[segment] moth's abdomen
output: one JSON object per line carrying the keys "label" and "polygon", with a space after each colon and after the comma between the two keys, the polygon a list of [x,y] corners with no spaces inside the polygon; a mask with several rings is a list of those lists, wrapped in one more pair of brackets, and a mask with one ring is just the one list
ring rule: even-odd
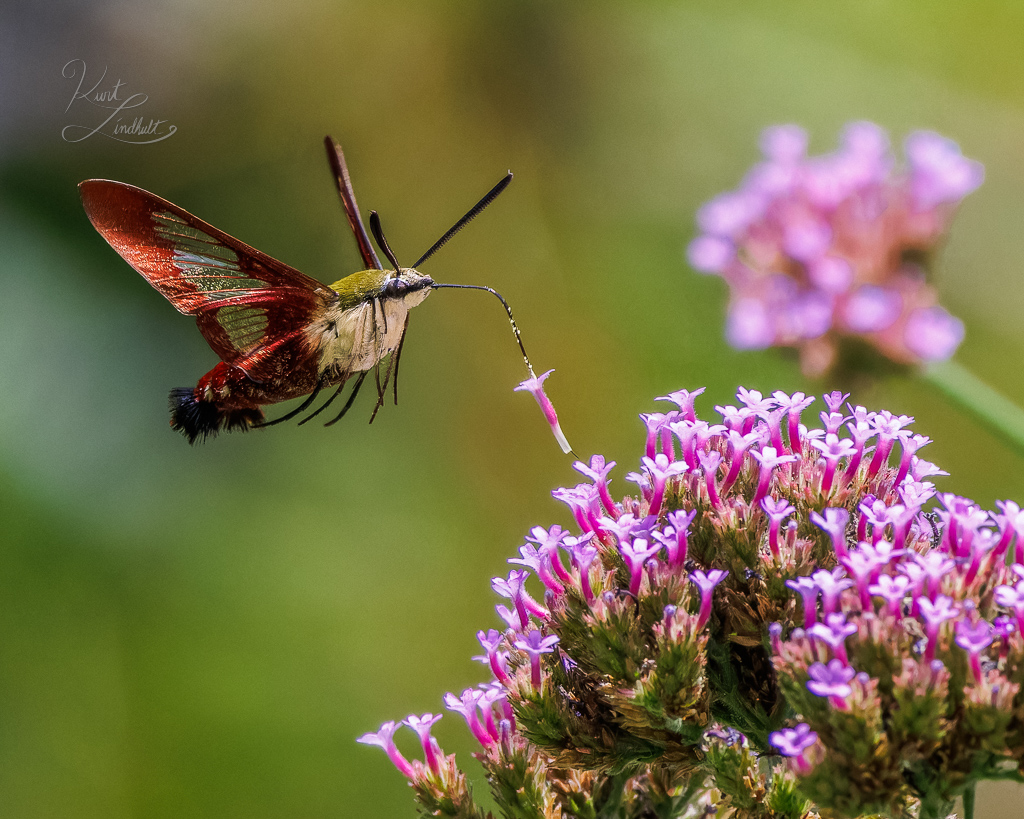
{"label": "moth's abdomen", "polygon": [[263,422],[264,416],[260,408],[226,409],[213,402],[197,396],[198,389],[193,388],[177,388],[170,391],[169,402],[171,417],[170,426],[181,433],[193,444],[214,436],[221,431],[246,430]]}
{"label": "moth's abdomen", "polygon": [[169,393],[170,426],[187,437],[191,445],[215,436],[222,431],[247,430],[263,423],[265,419],[259,404],[272,402],[258,399],[265,397],[249,394],[258,386],[241,371],[222,362],[204,376],[194,388],[176,388]]}
{"label": "moth's abdomen", "polygon": [[277,368],[267,368],[271,377],[263,381],[252,380],[241,367],[221,362],[201,378],[195,388],[178,388],[170,392],[171,426],[186,436],[192,444],[213,436],[222,431],[245,430],[264,424],[265,418],[261,407],[308,394],[316,387],[319,377],[316,367],[316,359],[306,354],[293,356],[289,348],[278,349]]}

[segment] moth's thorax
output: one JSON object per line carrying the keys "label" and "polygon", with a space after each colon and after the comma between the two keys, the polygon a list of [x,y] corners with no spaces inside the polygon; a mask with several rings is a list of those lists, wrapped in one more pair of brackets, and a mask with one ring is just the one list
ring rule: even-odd
{"label": "moth's thorax", "polygon": [[340,305],[345,309],[358,306],[372,299],[395,296],[411,291],[428,290],[433,284],[433,280],[413,269],[401,269],[397,275],[393,270],[370,269],[354,273],[332,284],[330,288],[336,292]]}
{"label": "moth's thorax", "polygon": [[322,316],[309,327],[308,336],[311,344],[320,354],[319,372],[332,371],[338,375],[368,370],[397,348],[401,340],[409,310],[423,301],[430,292],[434,280],[412,269],[401,269],[397,276],[394,271],[368,270],[353,274],[331,286],[338,294],[337,301],[327,306]]}

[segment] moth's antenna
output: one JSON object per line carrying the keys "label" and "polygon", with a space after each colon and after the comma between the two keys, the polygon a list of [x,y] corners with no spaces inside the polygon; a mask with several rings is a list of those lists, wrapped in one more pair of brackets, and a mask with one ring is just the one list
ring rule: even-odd
{"label": "moth's antenna", "polygon": [[513,178],[513,174],[510,170],[507,175],[498,183],[436,242],[421,258],[414,263],[413,268],[417,268],[425,261],[433,255],[467,224],[481,212],[506,188]]}
{"label": "moth's antenna", "polygon": [[[522,341],[520,332],[513,315],[510,307],[504,298],[496,291],[490,287],[474,285],[454,284],[443,284],[433,283],[432,289],[444,288],[465,289],[476,289],[486,291],[494,295],[500,300],[508,315],[511,326],[531,377],[536,377]],[[505,183],[511,178],[511,174],[506,178]]]}
{"label": "moth's antenna", "polygon": [[379,217],[376,211],[371,211],[369,218],[371,231],[378,245],[391,264],[393,264],[396,274],[400,272],[401,268],[394,253],[389,246],[383,233]]}

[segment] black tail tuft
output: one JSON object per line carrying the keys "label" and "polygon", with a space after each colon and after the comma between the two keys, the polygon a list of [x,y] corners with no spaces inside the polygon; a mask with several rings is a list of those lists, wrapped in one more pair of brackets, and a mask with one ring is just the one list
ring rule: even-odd
{"label": "black tail tuft", "polygon": [[194,388],[177,388],[171,390],[169,397],[172,429],[179,431],[193,444],[215,436],[219,431],[247,430],[264,422],[264,415],[260,409],[223,410],[212,402],[196,399]]}

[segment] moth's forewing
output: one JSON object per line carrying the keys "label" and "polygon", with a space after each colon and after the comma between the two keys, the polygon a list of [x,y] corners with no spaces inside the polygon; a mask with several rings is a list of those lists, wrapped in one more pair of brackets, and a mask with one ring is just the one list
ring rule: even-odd
{"label": "moth's forewing", "polygon": [[96,228],[109,244],[181,313],[196,316],[199,329],[221,359],[246,371],[256,381],[280,376],[287,360],[307,354],[302,333],[337,296],[330,288],[229,235],[159,197],[131,185],[105,180],[87,180],[80,185],[85,211]]}
{"label": "moth's forewing", "polygon": [[328,158],[345,211],[360,252],[367,269],[383,269],[362,221],[358,208],[347,165],[341,145],[331,137],[327,135],[325,142]]}

